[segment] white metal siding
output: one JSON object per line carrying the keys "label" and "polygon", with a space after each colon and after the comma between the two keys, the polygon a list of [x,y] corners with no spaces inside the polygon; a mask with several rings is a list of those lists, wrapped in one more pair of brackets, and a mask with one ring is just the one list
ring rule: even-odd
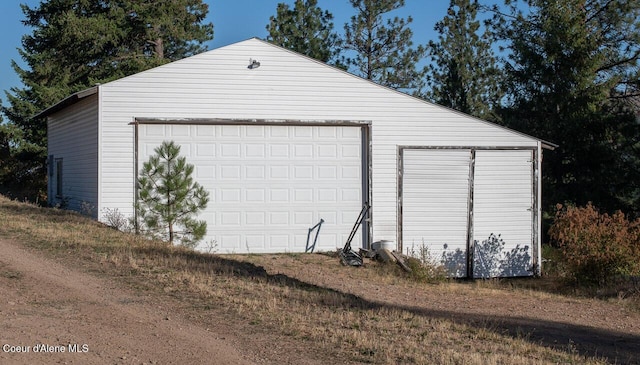
{"label": "white metal siding", "polygon": [[404,253],[420,254],[420,250],[426,248],[433,259],[443,262],[452,276],[461,277],[466,275],[466,259],[467,251],[469,179],[471,156],[471,150],[405,149],[403,153],[402,190],[402,244]]}
{"label": "white metal siding", "polygon": [[[63,159],[63,196],[68,199],[69,209],[80,211],[84,213],[91,213],[94,218],[98,218],[98,132],[97,97],[93,95],[50,116],[48,120],[48,154],[56,159]],[[49,180],[49,203],[54,204],[60,204],[60,199],[56,198],[55,174]]]}
{"label": "white metal siding", "polygon": [[474,257],[474,277],[519,276],[530,276],[533,257],[533,177],[533,150],[497,150],[495,151],[476,151],[474,186],[474,211],[473,236],[475,248]]}
{"label": "white metal siding", "polygon": [[[307,244],[308,229],[324,219],[319,231],[316,250],[333,250],[344,245],[362,205],[361,146],[361,128],[342,126],[201,125],[159,124],[143,125],[139,125],[139,168],[162,142],[172,140],[181,146],[181,155],[195,166],[194,179],[210,192],[210,203],[200,217],[208,222],[208,234],[202,244],[203,249],[211,239],[216,241],[219,253],[249,253],[304,252]],[[362,235],[358,234],[353,245],[360,248]],[[311,244],[316,233],[311,235]]]}
{"label": "white metal siding", "polygon": [[[255,39],[251,39],[211,51],[106,84],[101,86],[102,149],[101,153],[102,169],[101,193],[105,206],[131,212],[133,194],[133,131],[128,124],[137,117],[160,118],[215,118],[245,120],[293,120],[300,121],[337,120],[371,121],[372,198],[373,240],[386,239],[396,240],[397,222],[396,198],[397,194],[397,145],[462,146],[537,146],[537,140],[480,120],[389,90],[320,63]],[[261,67],[254,69],[248,69],[249,59],[259,60]]]}

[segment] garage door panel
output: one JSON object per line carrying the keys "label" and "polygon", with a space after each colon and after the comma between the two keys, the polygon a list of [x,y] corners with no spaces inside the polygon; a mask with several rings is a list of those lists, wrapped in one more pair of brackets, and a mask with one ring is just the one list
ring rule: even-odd
{"label": "garage door panel", "polygon": [[466,257],[468,209],[468,187],[471,156],[471,150],[448,150],[408,149],[403,151],[402,220],[402,240],[405,253],[417,252],[422,248],[427,248],[432,258],[439,260],[445,265],[451,276],[461,277],[466,275],[466,259],[458,261],[457,257]]}
{"label": "garage door panel", "polygon": [[216,135],[216,129],[214,126],[206,125],[196,125],[195,128],[196,135],[201,136],[208,137],[212,137]]}
{"label": "garage door panel", "polygon": [[533,228],[533,204],[532,197],[533,161],[532,150],[515,150],[511,151],[476,151],[474,187],[474,223],[473,238],[475,247],[474,268],[474,277],[517,276],[525,276],[533,274],[529,271],[533,262],[532,246]]}
{"label": "garage door panel", "polygon": [[[224,125],[220,127],[220,131],[219,135],[225,137],[237,137],[241,136],[241,126],[231,125]],[[179,127],[184,128],[184,125]]]}
{"label": "garage door panel", "polygon": [[[262,126],[244,125],[236,126],[222,125],[208,126],[182,125],[176,126],[140,125],[139,150],[140,167],[164,140],[172,140],[181,146],[181,153],[194,167],[196,180],[210,192],[210,204],[200,218],[208,221],[208,234],[204,241],[216,240],[221,253],[236,253],[299,252],[305,250],[308,229],[323,219],[315,250],[332,250],[344,244],[360,211],[362,198],[362,160],[361,127],[341,126]],[[353,246],[360,246],[362,234],[358,233]]]}

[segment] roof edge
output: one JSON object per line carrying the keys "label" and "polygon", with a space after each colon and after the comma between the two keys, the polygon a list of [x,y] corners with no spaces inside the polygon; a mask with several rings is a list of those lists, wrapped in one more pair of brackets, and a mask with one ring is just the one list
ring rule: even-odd
{"label": "roof edge", "polygon": [[559,145],[554,143],[542,140],[540,140],[542,148],[553,151],[554,150],[559,147]]}
{"label": "roof edge", "polygon": [[82,90],[73,94],[51,106],[41,111],[33,116],[32,119],[43,118],[48,116],[63,109],[80,101],[85,98],[93,95],[97,93],[99,86],[94,86],[87,89]]}
{"label": "roof edge", "polygon": [[306,59],[316,63],[333,69],[349,76],[369,83],[375,86],[415,100],[419,102],[450,111],[468,118],[470,118],[482,123],[488,124],[494,127],[499,128],[518,135],[525,138],[540,142],[543,148],[550,150],[553,150],[560,146],[531,135],[505,126],[491,121],[485,120],[449,107],[441,105],[417,96],[380,84],[356,74],[347,71],[335,66],[294,51],[281,46],[259,38],[257,37],[253,37],[246,40],[256,40],[260,42]]}

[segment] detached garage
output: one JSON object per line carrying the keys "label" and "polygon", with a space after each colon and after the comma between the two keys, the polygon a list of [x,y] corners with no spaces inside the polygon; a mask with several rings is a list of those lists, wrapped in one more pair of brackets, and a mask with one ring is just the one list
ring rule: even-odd
{"label": "detached garage", "polygon": [[426,249],[456,277],[529,276],[540,272],[540,165],[544,141],[406,95],[257,39],[246,40],[76,93],[39,114],[48,118],[49,184],[49,203],[91,213],[93,217],[103,221],[105,212],[116,210],[131,217],[136,196],[136,176],[142,164],[164,140],[172,140],[181,146],[181,153],[195,168],[195,179],[210,192],[210,204],[200,217],[208,222],[207,242],[216,241],[219,253],[254,253],[305,252],[317,235],[315,250],[331,251],[344,245],[364,204],[372,205],[351,246],[368,247],[377,240],[394,241],[398,251],[408,253]]}

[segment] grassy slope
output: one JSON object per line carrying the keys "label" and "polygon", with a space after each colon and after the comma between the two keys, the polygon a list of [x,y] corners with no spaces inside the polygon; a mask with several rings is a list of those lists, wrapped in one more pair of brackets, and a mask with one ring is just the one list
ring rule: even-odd
{"label": "grassy slope", "polygon": [[[310,356],[343,362],[429,364],[500,364],[607,363],[599,359],[589,358],[567,351],[553,350],[526,339],[528,334],[513,337],[503,334],[491,326],[470,326],[369,301],[354,295],[310,284],[301,279],[267,272],[255,257],[232,257],[204,254],[173,248],[119,232],[75,214],[11,201],[0,195],[0,237],[11,238],[52,255],[63,261],[102,275],[122,279],[125,283],[149,294],[161,296],[170,295],[182,303],[186,315],[204,324],[222,317],[240,331],[251,329],[252,333],[268,340],[279,338],[295,343],[297,349],[311,352]],[[376,280],[387,281],[389,273],[373,270],[366,275],[381,275]]]}

